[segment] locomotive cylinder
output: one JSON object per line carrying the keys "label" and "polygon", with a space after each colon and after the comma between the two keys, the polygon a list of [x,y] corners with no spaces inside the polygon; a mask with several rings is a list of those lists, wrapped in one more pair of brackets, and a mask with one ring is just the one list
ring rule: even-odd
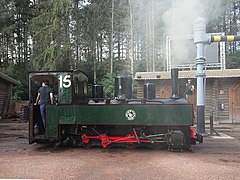
{"label": "locomotive cylinder", "polygon": [[115,97],[117,97],[121,99],[131,99],[132,97],[132,78],[128,76],[117,76],[115,79]]}
{"label": "locomotive cylinder", "polygon": [[171,69],[171,73],[172,85],[172,98],[178,98],[179,96],[179,86],[178,73],[178,69]]}
{"label": "locomotive cylinder", "polygon": [[144,98],[147,99],[155,99],[156,98],[155,85],[154,83],[146,83],[144,86]]}

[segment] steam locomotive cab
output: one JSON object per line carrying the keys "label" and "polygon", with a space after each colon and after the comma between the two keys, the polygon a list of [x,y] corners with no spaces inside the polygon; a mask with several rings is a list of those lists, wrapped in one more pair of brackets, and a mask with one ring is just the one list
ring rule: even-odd
{"label": "steam locomotive cab", "polygon": [[88,79],[85,73],[81,71],[55,72],[57,71],[48,71],[46,72],[29,72],[29,89],[30,111],[29,134],[29,142],[32,143],[46,138],[46,134],[42,134],[41,131],[44,129],[43,126],[39,105],[35,103],[37,94],[42,81],[47,80],[49,81],[49,87],[53,89],[54,101],[54,106],[67,104],[71,104],[76,101],[80,102],[84,100],[87,96],[88,87]]}

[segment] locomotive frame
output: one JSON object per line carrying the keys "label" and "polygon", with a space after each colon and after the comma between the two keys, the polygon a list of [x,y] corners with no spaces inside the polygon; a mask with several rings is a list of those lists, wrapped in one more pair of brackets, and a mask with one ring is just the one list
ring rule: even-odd
{"label": "locomotive frame", "polygon": [[[166,99],[158,99],[154,97],[154,89],[148,89],[155,86],[145,86],[147,95],[142,99],[133,99],[131,96],[131,78],[119,76],[115,83],[115,98],[105,97],[101,85],[96,85],[92,86],[92,96],[88,96],[88,77],[83,71],[67,71],[65,72],[49,71],[47,72],[29,72],[29,96],[30,104],[29,133],[29,143],[38,143],[53,142],[57,145],[99,146],[105,148],[117,144],[132,146],[143,146],[166,147],[170,150],[177,151],[191,149],[191,145],[196,143],[197,141],[202,142],[202,137],[192,128],[193,124],[193,105],[183,98],[177,95],[177,77],[173,77],[173,96]],[[55,93],[55,104],[47,106],[46,111],[46,130],[44,134],[38,134],[39,128],[43,128],[41,121],[41,116],[39,110],[39,106],[34,104],[36,89],[36,84],[44,79],[48,79]],[[174,70],[175,74],[179,72]]]}

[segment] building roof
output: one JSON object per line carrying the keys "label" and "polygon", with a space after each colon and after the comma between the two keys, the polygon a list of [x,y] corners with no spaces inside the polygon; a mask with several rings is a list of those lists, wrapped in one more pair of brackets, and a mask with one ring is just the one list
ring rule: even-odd
{"label": "building roof", "polygon": [[7,75],[0,72],[0,79],[2,79],[14,85],[19,85],[20,83],[20,82],[8,76]]}
{"label": "building roof", "polygon": [[[206,70],[206,78],[231,78],[240,77],[240,69],[228,69],[224,70]],[[137,72],[135,75],[134,79],[136,80],[140,80],[159,79],[171,79],[171,72],[163,71],[159,71],[161,72]],[[189,71],[179,71],[179,79],[183,79],[192,78],[190,79],[196,78],[196,70],[193,70]]]}

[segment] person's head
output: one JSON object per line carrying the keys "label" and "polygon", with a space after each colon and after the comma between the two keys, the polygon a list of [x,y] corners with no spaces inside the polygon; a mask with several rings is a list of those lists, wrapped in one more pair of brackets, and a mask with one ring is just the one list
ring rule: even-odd
{"label": "person's head", "polygon": [[188,83],[191,83],[191,79],[188,79]]}
{"label": "person's head", "polygon": [[42,82],[42,86],[48,86],[49,85],[49,81],[47,80],[43,80]]}

